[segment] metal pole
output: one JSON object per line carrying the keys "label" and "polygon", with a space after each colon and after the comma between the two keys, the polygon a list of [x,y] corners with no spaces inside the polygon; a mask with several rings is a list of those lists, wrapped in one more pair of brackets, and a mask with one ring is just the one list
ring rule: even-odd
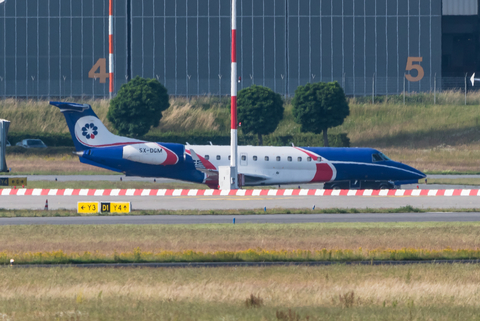
{"label": "metal pole", "polygon": [[406,96],[405,98],[406,92],[406,78],[404,73],[403,84],[403,103],[405,106]]}
{"label": "metal pole", "polygon": [[110,74],[109,85],[109,96],[111,100],[113,95],[114,89],[114,59],[113,52],[114,54],[113,39],[113,0],[109,0],[109,70]]}
{"label": "metal pole", "polygon": [[467,74],[466,72],[464,81],[465,85],[465,105],[467,105]]}
{"label": "metal pole", "polygon": [[436,74],[435,72],[434,81],[434,104],[436,104],[436,89],[437,83]]}
{"label": "metal pole", "polygon": [[187,98],[188,102],[190,102],[190,98],[189,91],[190,83],[191,75],[187,75],[188,79],[187,86]]}
{"label": "metal pole", "polygon": [[376,103],[375,102],[375,95],[374,97],[375,93],[375,75],[374,73],[372,80],[372,104]]}
{"label": "metal pole", "polygon": [[230,175],[230,183],[231,189],[238,189],[237,160],[237,149],[238,151],[237,142],[238,142],[237,133],[238,124],[237,119],[237,72],[236,41],[236,6],[237,2],[236,0],[232,0],[232,23],[231,21],[232,29],[232,46],[231,53],[232,57],[231,72],[231,153],[230,168],[231,166]]}

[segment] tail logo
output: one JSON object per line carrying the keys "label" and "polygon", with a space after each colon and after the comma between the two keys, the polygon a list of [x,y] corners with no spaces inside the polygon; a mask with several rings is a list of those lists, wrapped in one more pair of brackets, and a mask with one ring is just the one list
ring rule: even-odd
{"label": "tail logo", "polygon": [[82,131],[82,135],[88,139],[95,139],[95,138],[98,134],[98,127],[93,124],[95,123],[86,123],[81,129]]}

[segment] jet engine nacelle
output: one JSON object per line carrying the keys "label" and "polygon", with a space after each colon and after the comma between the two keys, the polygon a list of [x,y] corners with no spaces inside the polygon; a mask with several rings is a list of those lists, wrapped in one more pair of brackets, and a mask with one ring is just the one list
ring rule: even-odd
{"label": "jet engine nacelle", "polygon": [[184,145],[178,144],[144,143],[142,144],[137,144],[127,145],[123,147],[123,159],[129,160],[135,162],[152,165],[175,165],[185,160],[185,149]]}

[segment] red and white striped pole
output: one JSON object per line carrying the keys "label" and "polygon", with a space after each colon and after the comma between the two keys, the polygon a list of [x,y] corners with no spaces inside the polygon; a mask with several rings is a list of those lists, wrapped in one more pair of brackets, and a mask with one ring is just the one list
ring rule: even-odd
{"label": "red and white striped pole", "polygon": [[111,100],[113,95],[114,89],[114,66],[113,45],[113,0],[109,0],[109,74],[110,72],[109,79],[109,88],[110,98]]}
{"label": "red and white striped pole", "polygon": [[237,152],[238,148],[237,145],[238,141],[237,136],[237,130],[238,126],[237,119],[237,68],[236,45],[236,0],[232,0],[232,47],[231,52],[232,56],[231,71],[231,159],[230,163],[231,171],[231,189],[238,189],[238,183],[237,156],[238,158]]}

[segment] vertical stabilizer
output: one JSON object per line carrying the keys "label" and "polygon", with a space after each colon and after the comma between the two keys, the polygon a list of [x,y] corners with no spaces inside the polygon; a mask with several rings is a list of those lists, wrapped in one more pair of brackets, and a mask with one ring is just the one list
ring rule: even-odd
{"label": "vertical stabilizer", "polygon": [[62,102],[50,102],[50,104],[59,108],[64,115],[70,132],[77,151],[82,151],[88,149],[102,147],[116,146],[139,143],[143,143],[144,141],[118,136],[111,133],[100,120],[89,104],[81,104]]}

